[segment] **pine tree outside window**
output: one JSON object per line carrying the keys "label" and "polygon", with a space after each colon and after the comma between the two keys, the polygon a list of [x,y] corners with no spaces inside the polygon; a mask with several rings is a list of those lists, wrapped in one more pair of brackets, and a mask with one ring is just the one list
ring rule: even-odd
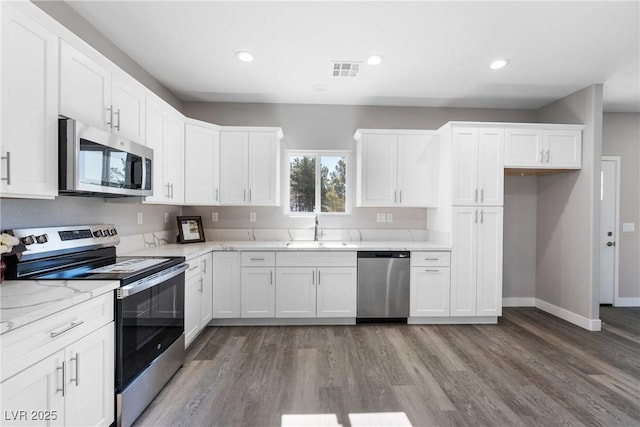
{"label": "pine tree outside window", "polygon": [[349,214],[348,174],[349,152],[289,152],[288,157],[288,214],[299,215],[318,213],[327,214]]}

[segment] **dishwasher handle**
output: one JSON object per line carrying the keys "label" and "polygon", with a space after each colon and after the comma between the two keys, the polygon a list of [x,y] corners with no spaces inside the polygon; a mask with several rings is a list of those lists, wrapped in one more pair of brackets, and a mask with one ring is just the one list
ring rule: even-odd
{"label": "dishwasher handle", "polygon": [[359,251],[357,256],[360,260],[360,258],[403,258],[410,259],[410,251]]}

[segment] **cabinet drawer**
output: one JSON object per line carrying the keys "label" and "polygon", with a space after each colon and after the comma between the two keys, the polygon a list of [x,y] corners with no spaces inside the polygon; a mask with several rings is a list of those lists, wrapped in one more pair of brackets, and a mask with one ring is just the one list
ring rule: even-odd
{"label": "cabinet drawer", "polygon": [[0,382],[53,353],[61,349],[114,320],[114,294],[112,291],[71,307],[24,326],[8,332],[2,335],[1,353],[2,357],[1,375]]}
{"label": "cabinet drawer", "polygon": [[419,252],[411,252],[411,265],[415,267],[427,266],[450,266],[450,252],[441,251],[437,252],[436,251],[432,252],[423,251]]}
{"label": "cabinet drawer", "polygon": [[242,252],[242,267],[256,267],[271,266],[275,266],[275,252]]}
{"label": "cabinet drawer", "polygon": [[199,275],[201,271],[201,257],[199,257],[188,261],[187,262],[189,266],[187,270],[185,272],[185,281],[188,281],[190,279]]}
{"label": "cabinet drawer", "polygon": [[284,251],[277,253],[276,260],[276,266],[281,267],[357,267],[357,252],[327,251]]}

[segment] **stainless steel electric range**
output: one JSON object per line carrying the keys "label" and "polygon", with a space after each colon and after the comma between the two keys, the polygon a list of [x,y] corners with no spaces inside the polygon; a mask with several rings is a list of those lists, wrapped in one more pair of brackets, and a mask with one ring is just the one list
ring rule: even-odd
{"label": "stainless steel electric range", "polygon": [[115,247],[119,242],[119,237],[114,225],[96,225],[42,228],[16,229],[10,231],[27,247],[20,261],[8,258],[6,275],[7,279],[38,280],[119,280],[120,286],[115,293],[116,366],[115,391],[117,425],[130,426],[184,362],[184,297],[185,271],[188,267],[183,257],[117,257]]}

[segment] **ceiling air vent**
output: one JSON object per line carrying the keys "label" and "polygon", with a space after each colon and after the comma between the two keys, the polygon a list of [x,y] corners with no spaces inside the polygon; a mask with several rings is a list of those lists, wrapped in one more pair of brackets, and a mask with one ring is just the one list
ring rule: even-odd
{"label": "ceiling air vent", "polygon": [[342,61],[340,62],[334,62],[333,65],[332,75],[335,77],[356,77],[361,63],[359,62],[346,62]]}

